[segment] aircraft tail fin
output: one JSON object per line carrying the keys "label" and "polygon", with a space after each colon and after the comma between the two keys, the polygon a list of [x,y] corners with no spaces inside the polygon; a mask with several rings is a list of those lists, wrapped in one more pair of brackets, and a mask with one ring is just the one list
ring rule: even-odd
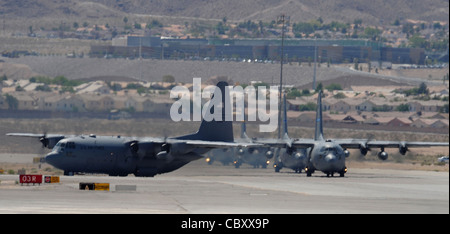
{"label": "aircraft tail fin", "polygon": [[[221,81],[215,86],[217,86],[211,99],[212,100],[216,97],[221,97],[221,105],[217,105],[221,107],[221,116],[220,120],[213,119],[210,121],[203,119],[199,129],[196,133],[178,137],[175,139],[194,140],[217,141],[234,142],[233,130],[232,125],[232,121],[226,121],[225,114],[225,107],[226,109],[225,100],[225,87],[228,86],[228,82]],[[208,109],[211,112],[206,114],[214,116],[214,112],[216,108],[211,106],[215,104],[211,101]]]}
{"label": "aircraft tail fin", "polygon": [[244,120],[241,125],[241,139],[250,139],[246,133],[246,124]]}
{"label": "aircraft tail fin", "polygon": [[322,91],[320,91],[318,95],[317,108],[316,113],[315,132],[315,140],[323,140],[323,130],[322,107]]}

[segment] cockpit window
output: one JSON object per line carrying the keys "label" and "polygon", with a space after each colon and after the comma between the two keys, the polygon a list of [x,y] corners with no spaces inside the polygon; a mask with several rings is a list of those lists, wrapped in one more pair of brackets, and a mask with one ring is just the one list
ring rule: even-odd
{"label": "cockpit window", "polygon": [[63,151],[67,148],[68,149],[74,149],[75,147],[75,146],[74,142],[58,142],[54,147],[52,150],[52,151],[57,152],[65,152]]}
{"label": "cockpit window", "polygon": [[58,142],[53,148],[52,150],[53,152],[57,152],[59,150],[61,143],[62,142]]}
{"label": "cockpit window", "polygon": [[73,142],[67,142],[66,147],[66,148],[71,149],[75,149],[75,143]]}
{"label": "cockpit window", "polygon": [[336,149],[333,147],[326,147],[322,148],[322,151],[324,155],[332,154],[336,154]]}

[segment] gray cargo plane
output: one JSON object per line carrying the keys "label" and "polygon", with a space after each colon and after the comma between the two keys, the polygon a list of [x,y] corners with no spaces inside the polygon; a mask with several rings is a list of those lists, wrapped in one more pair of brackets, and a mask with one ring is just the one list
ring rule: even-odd
{"label": "gray cargo plane", "polygon": [[[9,136],[21,136],[38,138],[44,146],[50,148],[54,145],[53,149],[45,158],[46,162],[64,171],[64,175],[72,175],[79,172],[107,174],[111,176],[125,176],[132,174],[139,176],[152,177],[158,174],[174,171],[192,161],[201,158],[203,154],[214,148],[220,148],[257,145],[243,142],[239,143],[234,142],[232,126],[232,121],[225,121],[225,95],[217,95],[222,97],[222,120],[202,121],[198,132],[184,136],[169,138],[145,138],[98,136],[92,134],[88,136],[75,136],[17,133],[10,133]],[[216,92],[225,93],[226,82],[218,82]],[[210,106],[209,110],[215,110]]]}
{"label": "gray cargo plane", "polygon": [[[324,138],[323,133],[322,106],[322,92],[319,92],[317,106],[315,129],[315,135],[314,139],[301,139],[291,140],[290,146],[299,149],[306,149],[308,154],[307,163],[305,170],[309,178],[316,170],[321,171],[327,175],[327,177],[332,176],[337,172],[343,178],[347,170],[345,160],[349,155],[349,151],[346,149],[359,149],[361,154],[365,155],[373,148],[380,148],[381,150],[377,155],[380,160],[385,160],[388,158],[388,154],[385,150],[385,148],[398,148],[401,154],[405,155],[409,148],[418,147],[449,146],[449,142],[416,142],[394,141],[374,141],[367,139],[337,139],[333,140]],[[275,147],[283,147],[283,145],[275,141],[270,142],[266,141],[263,143]]]}
{"label": "gray cargo plane", "polygon": [[293,143],[295,139],[290,138],[288,134],[287,118],[286,103],[286,95],[284,95],[283,102],[284,107],[283,126],[283,134],[281,139],[258,139],[254,142],[265,144],[276,147],[273,152],[268,152],[266,157],[274,156],[274,166],[275,172],[279,172],[283,167],[289,168],[293,170],[297,173],[301,173],[302,170],[306,168],[307,162],[307,154],[306,149],[302,148],[297,148]]}
{"label": "gray cargo plane", "polygon": [[[250,164],[255,168],[261,167],[265,169],[270,162],[266,156],[267,154],[271,154],[273,152],[268,148],[270,147],[263,146],[259,147],[236,147],[230,148],[216,149],[209,151],[207,155],[206,162],[210,165],[216,161],[220,161],[223,165],[227,165],[232,162],[237,169],[244,163]],[[242,122],[241,127],[241,136],[239,139],[235,139],[236,142],[252,143],[252,139],[250,139],[246,133],[246,126],[245,122]]]}
{"label": "gray cargo plane", "polygon": [[[251,165],[255,168],[259,168],[259,166],[265,169],[270,162],[266,156],[272,153],[269,147],[262,146],[260,147],[240,147],[234,148],[234,155],[233,162],[235,167],[238,168],[243,164],[241,163],[246,163]],[[239,142],[253,143],[253,139],[248,136],[246,132],[246,124],[244,120],[241,125],[241,134],[240,139],[235,140]]]}

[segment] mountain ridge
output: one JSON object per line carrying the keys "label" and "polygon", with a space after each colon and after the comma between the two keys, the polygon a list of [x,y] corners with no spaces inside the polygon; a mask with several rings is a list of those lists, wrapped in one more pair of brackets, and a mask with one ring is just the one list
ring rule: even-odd
{"label": "mountain ridge", "polygon": [[44,0],[37,1],[31,0],[1,0],[0,5],[0,15],[7,19],[19,18],[32,19],[49,17],[60,21],[61,17],[70,18],[82,18],[88,20],[119,17],[121,19],[125,16],[130,17],[155,16],[176,19],[196,18],[216,20],[245,21],[249,20],[256,21],[268,21],[275,20],[277,16],[283,13],[290,16],[292,22],[309,21],[320,17],[325,22],[338,21],[351,23],[356,19],[362,19],[364,23],[372,25],[390,24],[397,19],[402,20],[406,19],[419,20],[430,22],[434,21],[449,22],[449,0],[410,1],[406,0],[391,1],[387,0],[286,0],[282,1],[270,0],[229,0],[225,1],[215,0],[174,0],[170,1],[160,0]]}

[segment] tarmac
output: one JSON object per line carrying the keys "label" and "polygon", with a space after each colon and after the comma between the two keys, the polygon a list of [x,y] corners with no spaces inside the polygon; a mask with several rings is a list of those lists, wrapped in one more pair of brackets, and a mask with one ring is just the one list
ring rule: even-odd
{"label": "tarmac", "polygon": [[[19,213],[56,214],[62,213],[129,214],[140,213],[163,214],[330,214],[399,213],[403,214],[418,213],[449,213],[449,172],[406,170],[372,169],[350,168],[344,178],[336,177],[327,178],[325,174],[317,172],[311,177],[306,177],[305,173],[297,174],[290,170],[284,169],[278,174],[272,168],[256,169],[246,165],[238,169],[231,166],[221,166],[219,162],[209,166],[202,160],[197,160],[176,171],[148,178],[130,176],[126,177],[110,177],[103,175],[90,175],[60,176],[60,183],[34,185],[22,185],[15,182],[19,180],[19,175],[0,175],[0,213],[13,214]],[[87,191],[78,189],[81,182],[94,183],[110,183],[110,191]]]}

